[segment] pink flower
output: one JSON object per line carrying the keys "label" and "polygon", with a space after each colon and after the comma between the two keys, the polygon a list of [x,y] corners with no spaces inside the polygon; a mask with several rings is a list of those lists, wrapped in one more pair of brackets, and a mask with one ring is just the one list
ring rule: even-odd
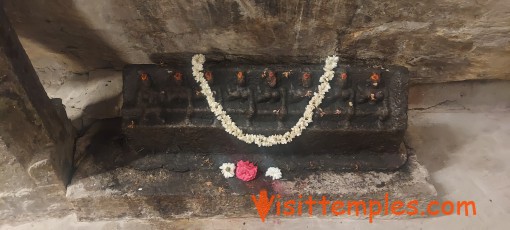
{"label": "pink flower", "polygon": [[237,162],[236,169],[236,177],[244,181],[250,181],[254,179],[255,179],[257,172],[257,166],[256,166],[252,163],[248,161],[244,161],[240,160],[241,161]]}

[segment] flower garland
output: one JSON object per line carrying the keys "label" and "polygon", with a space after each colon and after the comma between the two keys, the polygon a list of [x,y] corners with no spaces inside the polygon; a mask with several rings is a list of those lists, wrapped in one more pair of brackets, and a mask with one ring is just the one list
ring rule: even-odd
{"label": "flower garland", "polygon": [[324,68],[324,74],[320,77],[318,91],[313,96],[306,107],[303,115],[291,129],[282,135],[275,135],[267,136],[255,134],[245,134],[232,120],[220,104],[215,101],[212,91],[204,77],[203,66],[206,57],[202,54],[195,54],[192,59],[192,72],[195,79],[202,89],[202,94],[205,95],[206,99],[211,110],[217,118],[220,121],[226,132],[249,144],[254,143],[259,146],[271,146],[279,144],[286,144],[291,142],[296,137],[300,136],[303,130],[312,122],[313,112],[321,104],[326,92],[328,92],[331,87],[329,83],[334,77],[334,73],[333,69],[337,67],[338,57],[336,56],[331,56],[326,59]]}

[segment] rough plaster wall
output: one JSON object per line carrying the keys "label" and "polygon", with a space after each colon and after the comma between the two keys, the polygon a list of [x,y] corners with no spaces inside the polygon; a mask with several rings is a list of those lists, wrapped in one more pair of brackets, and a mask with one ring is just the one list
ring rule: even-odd
{"label": "rough plaster wall", "polygon": [[172,56],[184,52],[218,52],[230,54],[253,55],[261,61],[274,60],[275,56],[300,56],[316,62],[321,57],[335,53],[341,56],[343,62],[364,62],[375,65],[398,64],[411,68],[414,83],[437,82],[473,79],[510,79],[510,70],[506,66],[510,61],[510,4],[507,0],[426,0],[422,1],[336,0],[282,0],[278,1],[250,0],[165,0],[153,1],[131,0],[5,0],[5,6],[35,65],[43,77],[47,77],[52,81],[57,78],[100,68],[119,68],[125,63],[145,63],[158,62],[161,55]]}

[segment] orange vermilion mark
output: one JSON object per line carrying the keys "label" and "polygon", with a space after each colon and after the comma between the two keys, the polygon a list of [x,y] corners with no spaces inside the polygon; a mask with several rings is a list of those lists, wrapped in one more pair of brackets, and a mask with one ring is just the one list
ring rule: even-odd
{"label": "orange vermilion mark", "polygon": [[183,74],[179,72],[176,72],[174,75],[175,80],[180,81],[183,79]]}
{"label": "orange vermilion mark", "polygon": [[236,75],[236,76],[238,80],[242,80],[244,77],[244,75],[242,71],[238,71]]}
{"label": "orange vermilion mark", "polygon": [[273,71],[269,71],[269,78],[271,79],[276,78],[275,73]]}
{"label": "orange vermilion mark", "polygon": [[306,80],[311,78],[311,74],[307,72],[303,74],[303,79],[305,79]]}
{"label": "orange vermilion mark", "polygon": [[341,79],[343,80],[347,79],[347,73],[341,73]]}
{"label": "orange vermilion mark", "polygon": [[376,73],[372,73],[371,77],[370,78],[372,81],[377,82],[380,80],[380,75]]}
{"label": "orange vermilion mark", "polygon": [[205,78],[207,81],[211,81],[213,78],[212,72],[208,71],[205,73]]}
{"label": "orange vermilion mark", "polygon": [[140,79],[143,81],[149,80],[148,79],[148,74],[147,73],[143,73],[140,75]]}

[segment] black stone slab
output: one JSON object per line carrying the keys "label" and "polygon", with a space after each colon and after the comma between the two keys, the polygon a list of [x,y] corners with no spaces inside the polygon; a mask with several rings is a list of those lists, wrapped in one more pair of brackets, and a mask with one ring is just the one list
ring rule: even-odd
{"label": "black stone slab", "polygon": [[[332,163],[342,170],[371,170],[396,169],[407,161],[401,145],[407,125],[408,72],[405,68],[393,66],[384,69],[379,67],[356,67],[341,65],[336,69],[335,77],[331,82],[332,89],[326,94],[324,102],[314,114],[314,123],[290,144],[267,147],[259,147],[253,144],[246,144],[225,132],[210,110],[191,73],[191,65],[176,64],[175,66],[165,65],[129,65],[125,67],[123,75],[124,87],[124,103],[122,111],[123,120],[122,125],[128,144],[137,151],[153,153],[257,155],[271,154],[286,160],[290,157],[341,160],[340,164]],[[228,63],[205,63],[204,72],[212,75],[211,87],[215,94],[215,98],[225,109],[237,125],[247,133],[268,135],[286,133],[302,115],[309,100],[310,92],[316,92],[323,65],[255,65]],[[244,82],[238,81],[240,72]]]}

